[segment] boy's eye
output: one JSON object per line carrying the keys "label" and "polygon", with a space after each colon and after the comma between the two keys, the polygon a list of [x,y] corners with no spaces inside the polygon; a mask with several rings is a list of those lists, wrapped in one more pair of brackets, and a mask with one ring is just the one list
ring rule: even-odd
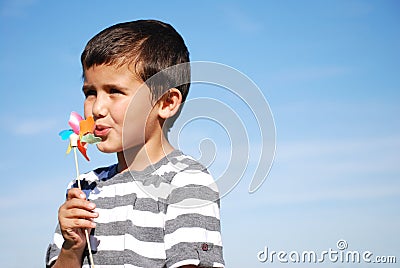
{"label": "boy's eye", "polygon": [[90,90],[86,90],[85,89],[84,94],[86,98],[90,96],[96,96],[97,94],[98,93],[94,90],[88,89]]}
{"label": "boy's eye", "polygon": [[110,94],[122,94],[122,91],[115,88],[112,88],[109,90]]}

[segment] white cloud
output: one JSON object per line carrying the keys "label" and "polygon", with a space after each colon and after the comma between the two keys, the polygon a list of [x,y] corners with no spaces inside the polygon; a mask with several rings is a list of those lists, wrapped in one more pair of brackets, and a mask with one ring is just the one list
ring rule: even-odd
{"label": "white cloud", "polygon": [[[303,166],[305,168],[312,165],[314,170],[319,171],[342,173],[357,172],[363,174],[367,172],[387,172],[389,171],[400,172],[400,166],[396,164],[400,159],[400,138],[396,137],[381,137],[379,138],[344,140],[328,140],[288,142],[278,144],[277,149],[277,161],[294,166]],[[304,166],[307,163],[308,165]]]}
{"label": "white cloud", "polygon": [[275,72],[270,74],[269,82],[277,83],[298,82],[322,79],[339,76],[350,73],[349,69],[344,67],[338,66],[318,66],[314,67],[306,67],[295,69],[288,69]]}
{"label": "white cloud", "polygon": [[384,137],[379,138],[360,140],[326,140],[289,142],[278,145],[277,150],[276,163],[272,170],[272,176],[264,185],[268,193],[261,199],[269,204],[287,204],[331,202],[379,199],[387,197],[400,197],[400,183],[395,179],[400,173],[400,168],[398,164],[400,159],[400,139],[396,137]]}
{"label": "white cloud", "polygon": [[15,133],[19,135],[34,135],[39,134],[51,129],[56,125],[56,121],[52,119],[31,119],[33,120],[29,120],[20,122],[13,127]]}
{"label": "white cloud", "polygon": [[36,0],[7,0],[2,3],[0,11],[0,15],[4,17],[20,17],[24,15],[25,15],[27,9],[33,5],[38,1]]}
{"label": "white cloud", "polygon": [[[382,137],[360,140],[335,140],[301,141],[281,143],[278,142],[276,159],[269,175],[259,191],[252,195],[248,195],[247,188],[251,178],[245,176],[235,192],[244,199],[249,198],[249,202],[244,202],[242,210],[246,206],[257,208],[271,205],[275,206],[298,205],[304,204],[317,206],[326,203],[345,202],[351,204],[358,202],[370,202],[376,200],[382,201],[386,198],[400,198],[400,183],[397,179],[400,173],[400,168],[398,164],[400,159],[400,137]],[[239,209],[242,205],[235,203],[235,208]],[[254,164],[250,163],[250,170]]]}
{"label": "white cloud", "polygon": [[336,185],[336,187],[318,187],[318,189],[296,189],[296,191],[283,192],[279,191],[273,191],[263,199],[264,204],[274,205],[295,204],[310,203],[321,204],[324,202],[350,202],[356,201],[378,199],[390,197],[400,196],[400,188],[398,184],[394,183],[390,185],[384,185],[367,183],[365,185],[361,184],[356,187],[342,187],[345,185]]}
{"label": "white cloud", "polygon": [[259,32],[262,28],[262,25],[253,18],[248,14],[247,14],[239,7],[233,6],[232,4],[230,5],[226,5],[222,7],[222,12],[226,19],[229,24],[230,25],[234,27],[240,31],[246,33],[255,33]]}
{"label": "white cloud", "polygon": [[36,135],[47,132],[47,131],[52,130],[57,126],[57,121],[53,118],[43,118],[45,117],[37,118],[31,118],[21,119],[14,116],[7,115],[3,115],[0,119],[1,133],[10,132],[14,135]]}
{"label": "white cloud", "polygon": [[371,3],[360,1],[361,2],[351,1],[346,1],[340,4],[338,9],[342,13],[340,14],[346,15],[353,18],[364,17],[370,15],[373,11],[374,13],[374,7]]}

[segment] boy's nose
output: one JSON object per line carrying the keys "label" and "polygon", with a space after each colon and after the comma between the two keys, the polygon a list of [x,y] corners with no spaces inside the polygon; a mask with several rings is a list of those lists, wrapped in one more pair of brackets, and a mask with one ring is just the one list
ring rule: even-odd
{"label": "boy's nose", "polygon": [[92,109],[92,111],[94,119],[105,117],[107,113],[107,105],[105,100],[103,96],[98,95],[95,102],[94,103]]}

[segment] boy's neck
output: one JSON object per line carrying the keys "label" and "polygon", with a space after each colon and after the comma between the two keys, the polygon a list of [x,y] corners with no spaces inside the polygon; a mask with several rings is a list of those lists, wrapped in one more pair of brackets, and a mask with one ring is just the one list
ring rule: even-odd
{"label": "boy's neck", "polygon": [[166,156],[167,154],[171,153],[174,149],[170,143],[164,138],[163,141],[156,145],[149,142],[144,145],[130,148],[126,150],[117,153],[118,165],[118,173],[120,173],[128,170],[141,171],[151,165],[156,163]]}

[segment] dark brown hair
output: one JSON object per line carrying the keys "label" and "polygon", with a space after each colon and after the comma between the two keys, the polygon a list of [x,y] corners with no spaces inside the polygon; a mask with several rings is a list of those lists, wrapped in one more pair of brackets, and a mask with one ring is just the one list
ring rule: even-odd
{"label": "dark brown hair", "polygon": [[169,88],[174,87],[178,89],[182,95],[182,102],[184,102],[188,93],[190,82],[190,69],[189,64],[183,64],[184,68],[174,68],[166,76],[164,73],[156,79],[148,79],[167,68],[179,64],[189,62],[189,53],[182,37],[171,25],[157,20],[138,20],[130,22],[120,23],[103,30],[93,37],[87,44],[81,56],[81,62],[84,71],[92,66],[106,64],[110,65],[115,64],[120,65],[129,64],[138,79],[147,84],[152,92],[153,100],[158,100]]}

